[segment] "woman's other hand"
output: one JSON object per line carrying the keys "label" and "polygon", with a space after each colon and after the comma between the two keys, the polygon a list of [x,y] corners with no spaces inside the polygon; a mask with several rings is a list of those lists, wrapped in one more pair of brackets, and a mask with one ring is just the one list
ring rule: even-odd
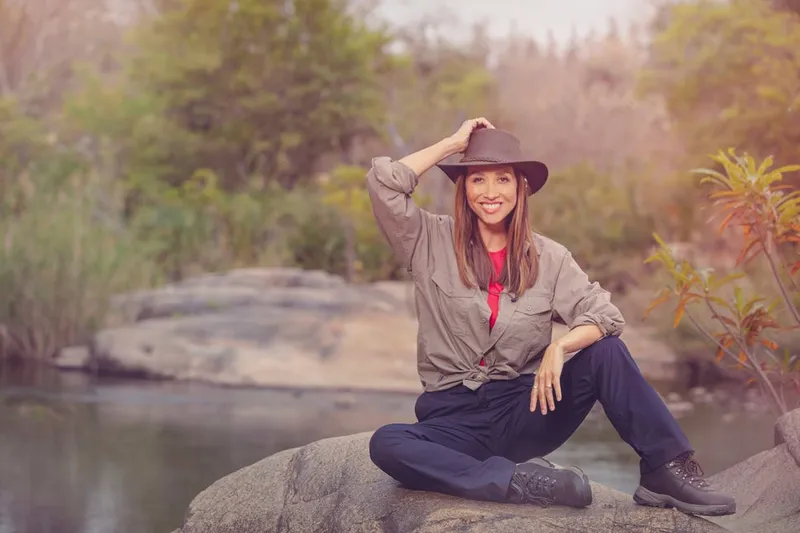
{"label": "woman's other hand", "polygon": [[555,402],[562,400],[562,395],[560,381],[562,370],[564,363],[564,349],[560,343],[556,342],[550,344],[546,350],[539,368],[536,373],[531,394],[530,411],[534,412],[538,404],[543,415],[555,410]]}

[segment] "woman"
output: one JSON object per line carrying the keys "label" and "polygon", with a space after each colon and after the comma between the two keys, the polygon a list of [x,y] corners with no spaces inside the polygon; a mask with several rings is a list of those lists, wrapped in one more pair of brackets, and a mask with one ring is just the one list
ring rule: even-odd
{"label": "woman", "polygon": [[[431,490],[471,499],[584,507],[592,502],[590,482],[579,468],[559,468],[542,458],[567,441],[598,400],[621,437],[641,456],[641,479],[633,499],[642,505],[671,506],[692,514],[722,515],[736,512],[733,498],[710,489],[684,434],[653,388],[646,382],[619,336],[625,321],[605,290],[590,281],[565,247],[530,230],[527,199],[547,182],[548,168],[542,163],[521,157],[519,141],[512,135],[494,128],[485,118],[466,121],[454,135],[398,161],[376,157],[366,180],[377,224],[414,279],[418,322],[418,371],[425,390],[416,401],[416,424],[392,424],[377,429],[370,441],[370,457],[378,467],[409,489]],[[420,175],[437,164],[456,185],[455,218],[424,212],[410,199]],[[556,315],[571,328],[567,334],[551,343],[551,324]],[[464,152],[459,164],[439,164],[445,157]],[[579,352],[565,363],[565,353]]]}

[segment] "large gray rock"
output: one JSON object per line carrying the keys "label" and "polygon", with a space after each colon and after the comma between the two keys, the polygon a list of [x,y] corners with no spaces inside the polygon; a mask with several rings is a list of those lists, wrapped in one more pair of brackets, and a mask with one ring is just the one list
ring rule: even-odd
{"label": "large gray rock", "polygon": [[593,484],[594,500],[590,508],[578,510],[562,507],[541,508],[534,506],[469,501],[433,493],[409,491],[400,487],[371,463],[367,449],[369,433],[323,440],[298,449],[284,451],[221,479],[196,497],[189,507],[184,524],[176,533],[305,533],[309,532],[352,533],[382,532],[435,533],[450,531],[508,533],[521,531],[540,533],[640,532],[646,531],[694,533],[725,532],[723,528],[703,519],[691,517],[675,511],[650,509],[635,505],[629,495],[599,485]]}
{"label": "large gray rock", "polygon": [[562,507],[547,508],[469,501],[433,493],[405,490],[374,466],[367,455],[369,433],[324,440],[302,447],[281,452],[219,480],[192,500],[183,525],[173,533],[303,533],[310,532],[351,533],[382,532],[433,533],[450,531],[510,533],[520,531],[535,533],[660,532],[699,533],[703,532],[762,533],[791,533],[800,531],[800,468],[797,455],[792,454],[800,442],[800,409],[779,420],[778,429],[785,443],[748,459],[712,478],[713,483],[737,496],[738,514],[717,518],[692,517],[674,510],[648,508],[634,504],[629,495],[593,483],[594,502],[587,509],[578,510]]}
{"label": "large gray rock", "polygon": [[[153,290],[117,296],[114,301],[115,326],[99,331],[88,348],[74,347],[61,351],[54,364],[65,369],[88,368],[95,370],[147,377],[211,382],[227,385],[383,390],[388,391],[419,392],[421,387],[416,370],[416,321],[411,283],[384,282],[367,285],[347,285],[341,278],[322,272],[282,268],[274,269],[243,269],[202,276]],[[673,379],[676,356],[662,344],[651,340],[648,335],[631,329],[623,335],[646,377],[662,380]],[[565,328],[555,327],[554,336],[563,335]]]}
{"label": "large gray rock", "polygon": [[[408,285],[388,283],[359,286],[345,284],[341,278],[327,273],[294,269],[243,269],[221,274],[203,276],[154,290],[119,296],[114,303],[119,326],[101,330],[93,338],[84,367],[103,372],[158,378],[201,381],[227,385],[352,389],[416,392],[421,388],[416,369],[416,320],[408,305],[410,298],[403,291]],[[54,364],[66,369],[75,369],[77,348],[62,351]]]}
{"label": "large gray rock", "polygon": [[734,516],[715,518],[715,522],[735,532],[747,533],[751,532],[766,533],[791,533],[800,532],[800,409],[796,409],[778,419],[777,432],[782,444],[747,459],[711,478],[713,483],[737,496],[737,512]]}

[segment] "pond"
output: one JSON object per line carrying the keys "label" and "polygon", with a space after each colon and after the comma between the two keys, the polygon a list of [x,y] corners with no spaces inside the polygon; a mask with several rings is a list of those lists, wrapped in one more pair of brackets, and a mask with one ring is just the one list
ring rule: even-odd
{"label": "pond", "polygon": [[[179,526],[190,500],[218,478],[276,452],[324,438],[371,430],[390,421],[413,421],[414,395],[222,388],[199,384],[111,379],[34,367],[0,367],[0,533],[169,533]],[[707,473],[717,472],[772,445],[773,417],[738,407],[736,401],[724,407],[715,402],[697,406],[678,420],[690,438]],[[580,465],[593,480],[632,494],[638,479],[638,458],[617,436],[599,409],[562,448],[549,457],[557,463]]]}

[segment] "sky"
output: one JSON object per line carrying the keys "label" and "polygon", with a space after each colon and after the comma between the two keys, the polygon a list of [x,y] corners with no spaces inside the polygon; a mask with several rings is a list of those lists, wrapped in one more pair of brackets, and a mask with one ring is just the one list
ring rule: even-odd
{"label": "sky", "polygon": [[[460,21],[449,35],[457,40],[459,33],[469,38],[469,30],[477,22],[486,22],[489,35],[493,37],[506,37],[513,26],[518,33],[544,41],[550,31],[559,43],[566,43],[574,31],[579,35],[584,35],[591,30],[599,32],[605,31],[611,18],[617,19],[624,30],[630,22],[647,20],[652,12],[651,4],[659,0],[349,0],[356,4],[377,5],[375,15],[400,25],[404,25],[428,18]],[[134,6],[147,6],[153,0],[104,0],[115,15],[126,20],[131,16],[130,9]]]}
{"label": "sky", "polygon": [[558,42],[565,43],[574,31],[581,36],[592,30],[603,32],[608,26],[609,18],[616,18],[624,29],[631,22],[646,20],[651,12],[650,0],[380,0],[376,13],[399,24],[414,22],[426,16],[457,17],[466,29],[477,22],[486,22],[490,36],[501,37],[508,35],[513,26],[518,33],[545,40],[550,30]]}

